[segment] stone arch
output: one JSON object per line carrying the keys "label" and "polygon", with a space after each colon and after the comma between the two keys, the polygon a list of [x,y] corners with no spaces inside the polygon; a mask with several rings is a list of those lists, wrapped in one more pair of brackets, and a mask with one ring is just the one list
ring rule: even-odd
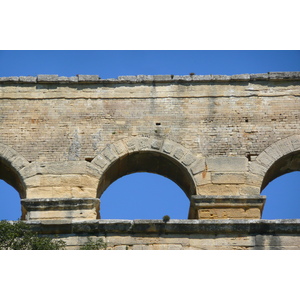
{"label": "stone arch", "polygon": [[189,199],[196,193],[196,182],[195,175],[203,171],[205,167],[203,160],[199,159],[188,150],[181,145],[171,140],[162,140],[145,137],[136,137],[118,141],[112,144],[107,145],[101,152],[101,153],[94,158],[91,163],[97,166],[102,175],[99,181],[97,193],[97,197],[100,197],[105,190],[112,182],[125,175],[137,172],[146,172],[155,173],[166,177],[174,181],[177,185],[181,187]]}
{"label": "stone arch", "polygon": [[0,143],[0,179],[2,179],[6,182],[12,186],[19,192],[20,198],[26,198],[26,186],[22,177],[21,172],[22,169],[30,164],[24,157],[19,154],[12,148],[4,144]]}
{"label": "stone arch", "polygon": [[252,163],[250,167],[250,171],[260,176],[261,180],[261,191],[273,180],[282,175],[295,171],[300,171],[300,135],[295,135],[279,140],[267,148],[257,157],[256,161]]}

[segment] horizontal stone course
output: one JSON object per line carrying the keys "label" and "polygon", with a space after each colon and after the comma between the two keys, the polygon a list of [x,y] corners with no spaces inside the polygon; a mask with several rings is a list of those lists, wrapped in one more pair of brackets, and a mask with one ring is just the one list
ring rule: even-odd
{"label": "horizontal stone course", "polygon": [[81,232],[88,234],[95,233],[103,234],[114,233],[124,234],[135,233],[142,233],[146,236],[149,234],[166,233],[171,234],[200,234],[198,233],[212,234],[243,233],[247,235],[253,234],[257,235],[290,234],[300,234],[300,219],[294,219],[260,220],[249,219],[251,220],[187,220],[171,220],[165,223],[161,220],[103,220],[87,220],[83,221],[73,220],[63,220],[25,221],[31,226],[41,233],[52,233],[59,232],[60,225],[67,225],[70,229],[70,233],[77,234]]}
{"label": "horizontal stone course", "polygon": [[92,83],[96,82],[103,83],[131,82],[135,83],[148,82],[162,82],[179,81],[194,82],[221,81],[246,81],[269,80],[300,80],[300,72],[268,72],[270,73],[252,74],[222,75],[154,75],[120,76],[116,78],[101,79],[98,75],[78,75],[70,77],[54,75],[43,75],[45,74],[34,76],[20,76],[0,77],[0,82],[9,82],[32,83],[40,82],[47,83],[63,82],[74,83]]}

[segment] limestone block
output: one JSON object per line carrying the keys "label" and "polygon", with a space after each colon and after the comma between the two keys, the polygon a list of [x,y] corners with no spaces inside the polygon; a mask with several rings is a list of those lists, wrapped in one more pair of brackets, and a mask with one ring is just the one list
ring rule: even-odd
{"label": "limestone block", "polygon": [[257,175],[249,172],[245,175],[246,177],[246,184],[248,185],[260,187],[263,181],[263,176]]}
{"label": "limestone block", "polygon": [[27,189],[27,193],[26,194],[27,198],[52,198],[53,196],[53,188],[51,187],[31,187]]}
{"label": "limestone block", "polygon": [[198,212],[198,218],[201,219],[248,219],[246,218],[253,219],[257,219],[261,218],[261,212],[259,208],[250,208],[246,209],[240,208],[212,208],[210,209],[199,209]]}
{"label": "limestone block", "polygon": [[155,250],[183,250],[183,246],[180,244],[154,244],[153,246],[152,244],[152,249]]}
{"label": "limestone block", "polygon": [[156,81],[169,81],[173,78],[172,77],[171,75],[155,75],[153,77],[155,82]]}
{"label": "limestone block", "polygon": [[255,186],[245,185],[241,185],[240,188],[240,194],[243,195],[258,195],[260,194],[260,190],[261,186]]}
{"label": "limestone block", "polygon": [[77,187],[71,187],[71,193],[72,197],[77,198],[95,198],[97,194],[97,189],[95,188],[90,188],[79,186],[75,186]]}
{"label": "limestone block", "polygon": [[101,168],[103,168],[109,164],[109,161],[101,155],[99,155],[93,159],[92,162],[94,164],[95,164]]}
{"label": "limestone block", "polygon": [[[52,197],[55,198],[73,198],[72,191],[71,187],[67,186],[59,186],[55,187],[52,187]],[[48,196],[43,196],[46,197]]]}
{"label": "limestone block", "polygon": [[248,159],[245,157],[210,157],[206,159],[207,167],[208,171],[223,172],[246,172],[248,168]]}
{"label": "limestone block", "polygon": [[56,210],[50,211],[52,210],[47,210],[45,211],[31,211],[27,213],[26,219],[29,220],[56,220],[65,219],[80,220],[84,219],[88,220],[92,220],[97,218],[97,213],[93,210],[64,210],[60,211]]}
{"label": "limestone block", "polygon": [[189,166],[196,161],[196,157],[191,154],[192,153],[187,153],[182,160],[182,162],[185,166]]}
{"label": "limestone block", "polygon": [[12,166],[17,170],[20,170],[29,165],[28,161],[22,157],[18,157],[20,156],[16,157],[12,162]]}
{"label": "limestone block", "polygon": [[77,75],[79,83],[80,82],[89,82],[98,81],[100,79],[98,75]]}
{"label": "limestone block", "polygon": [[38,75],[37,77],[37,81],[40,82],[49,82],[58,81],[58,75]]}
{"label": "limestone block", "polygon": [[59,176],[61,185],[66,186],[81,186],[82,184],[81,179],[82,175],[69,175],[65,174],[67,175]]}
{"label": "limestone block", "polygon": [[[212,183],[211,178],[211,173],[207,172],[203,172],[198,174],[197,174],[194,176],[197,186],[210,184]],[[201,187],[198,188],[201,190]]]}
{"label": "limestone block", "polygon": [[41,187],[42,186],[58,186],[65,185],[65,183],[62,183],[63,177],[65,176],[57,175],[38,175]]}
{"label": "limestone block", "polygon": [[251,162],[249,166],[249,171],[252,173],[260,176],[263,177],[267,171],[267,167],[256,161],[255,162]]}
{"label": "limestone block", "polygon": [[36,83],[37,81],[37,77],[29,76],[20,76],[19,79],[20,82],[27,82]]}
{"label": "limestone block", "polygon": [[231,173],[227,172],[229,173],[212,173],[211,176],[212,183],[221,184],[240,184],[245,183],[245,174],[243,173]]}
{"label": "limestone block", "polygon": [[41,176],[39,175],[35,175],[37,176],[30,177],[25,180],[25,185],[26,183],[27,188],[35,187],[39,187],[41,185],[40,182],[40,178]]}
{"label": "limestone block", "polygon": [[197,174],[205,170],[206,167],[205,160],[204,158],[198,158],[196,162],[191,166],[191,170],[193,175]]}
{"label": "limestone block", "polygon": [[240,187],[241,186],[232,184],[233,185],[225,184],[205,184],[207,185],[202,185],[196,189],[198,189],[198,194],[201,195],[240,195]]}

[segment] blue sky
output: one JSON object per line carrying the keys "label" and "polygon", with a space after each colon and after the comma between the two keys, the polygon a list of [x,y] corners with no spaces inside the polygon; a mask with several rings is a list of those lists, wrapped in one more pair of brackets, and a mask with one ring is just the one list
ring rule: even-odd
{"label": "blue sky", "polygon": [[[74,76],[78,74],[96,74],[103,78],[115,78],[122,75],[150,75],[163,74],[186,75],[192,72],[199,75],[212,74],[223,74],[227,75],[249,73],[261,73],[281,71],[300,71],[300,51],[203,51],[169,51],[165,50],[155,51],[63,51],[0,51],[0,76],[35,76],[39,74],[57,74],[61,76]],[[167,214],[174,219],[187,219],[189,201],[180,188],[174,183],[168,179],[158,175],[143,173],[125,176],[112,184],[101,197],[101,217],[111,219],[117,218],[126,219],[161,219],[163,215]],[[262,194],[267,196],[268,201],[262,218],[300,218],[300,172],[293,172],[277,179],[269,184]],[[1,180],[0,185],[0,219],[9,219],[14,220],[20,218],[20,206],[18,194]]]}

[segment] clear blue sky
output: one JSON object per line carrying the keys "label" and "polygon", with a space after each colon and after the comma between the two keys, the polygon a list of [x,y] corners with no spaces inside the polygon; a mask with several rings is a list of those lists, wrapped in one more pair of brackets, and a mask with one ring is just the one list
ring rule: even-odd
{"label": "clear blue sky", "polygon": [[[35,76],[39,74],[57,74],[61,76],[74,76],[78,74],[96,74],[103,78],[115,78],[122,75],[150,75],[163,74],[186,75],[192,72],[199,75],[212,74],[223,74],[227,75],[249,73],[261,73],[281,71],[300,71],[300,51],[173,51],[133,51],[0,51],[0,76]],[[178,218],[186,219],[189,205],[187,198],[177,185],[164,177],[152,174],[143,173],[126,176],[118,180],[109,187],[101,198],[101,218],[144,219],[161,219],[163,215],[167,214],[174,219]],[[300,172],[293,172],[275,180],[261,193],[268,198],[263,218],[300,218]],[[16,192],[1,180],[0,185],[0,219],[9,219],[14,220],[20,218],[20,207],[19,198]]]}

